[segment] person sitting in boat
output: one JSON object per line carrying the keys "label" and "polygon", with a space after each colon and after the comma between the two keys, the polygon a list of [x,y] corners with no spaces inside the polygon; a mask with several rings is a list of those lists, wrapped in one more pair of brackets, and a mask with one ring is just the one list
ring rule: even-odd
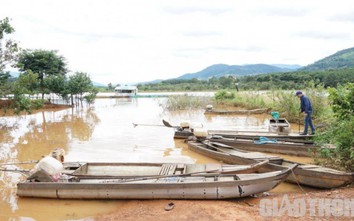
{"label": "person sitting in boat", "polygon": [[43,158],[35,165],[34,169],[30,172],[30,176],[26,179],[36,182],[58,182],[58,181],[63,179],[67,175],[63,175],[62,172],[64,169],[63,164],[65,151],[61,148],[56,148],[56,149],[52,151],[49,155]]}
{"label": "person sitting in boat", "polygon": [[60,162],[63,163],[64,161],[65,150],[61,148],[57,147],[57,148],[53,150],[50,154],[50,156],[51,156],[56,159]]}

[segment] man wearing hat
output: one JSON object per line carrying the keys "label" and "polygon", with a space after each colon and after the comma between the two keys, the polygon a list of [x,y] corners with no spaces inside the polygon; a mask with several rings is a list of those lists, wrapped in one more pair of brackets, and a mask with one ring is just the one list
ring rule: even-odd
{"label": "man wearing hat", "polygon": [[294,94],[300,99],[301,103],[301,114],[303,111],[305,115],[304,122],[304,129],[303,133],[300,133],[300,135],[307,135],[308,131],[308,126],[310,126],[312,132],[311,135],[314,135],[315,133],[315,129],[312,122],[312,106],[310,101],[309,98],[304,95],[303,95],[302,91],[298,91]]}

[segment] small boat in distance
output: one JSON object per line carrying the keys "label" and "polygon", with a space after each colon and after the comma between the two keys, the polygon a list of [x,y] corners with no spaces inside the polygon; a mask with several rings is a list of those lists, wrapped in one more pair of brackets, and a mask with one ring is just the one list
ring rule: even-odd
{"label": "small boat in distance", "polygon": [[241,110],[216,110],[209,108],[207,108],[204,113],[204,114],[208,114],[231,115],[246,115],[259,114],[263,114],[267,113],[272,109],[270,108],[255,109]]}

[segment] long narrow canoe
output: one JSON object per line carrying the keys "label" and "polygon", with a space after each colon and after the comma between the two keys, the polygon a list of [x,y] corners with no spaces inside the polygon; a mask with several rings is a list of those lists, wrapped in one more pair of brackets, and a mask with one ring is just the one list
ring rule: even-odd
{"label": "long narrow canoe", "polygon": [[226,138],[243,139],[259,139],[259,137],[265,137],[282,141],[284,141],[302,143],[313,143],[313,135],[301,135],[297,133],[280,134],[275,132],[263,131],[258,131],[254,130],[252,131],[230,130],[208,130],[208,133],[213,136],[221,136]]}
{"label": "long narrow canoe", "polygon": [[[287,177],[286,181],[292,183],[297,183],[301,185],[325,189],[335,188],[338,187],[353,183],[354,181],[354,173],[349,173],[315,165],[297,163],[285,160],[283,160],[281,164],[269,163],[263,166],[259,170],[259,172],[266,172],[273,171],[282,170],[296,164],[300,165],[295,169],[294,169],[292,174]],[[246,157],[241,150],[239,150],[242,154],[238,153],[237,149],[231,147],[227,145],[214,142],[210,142],[206,141],[202,142],[190,141],[187,146],[192,150],[209,157],[218,160],[228,163],[230,162],[240,164],[248,164],[253,163],[258,160],[252,158]],[[233,155],[232,161],[228,161],[232,158],[224,156],[229,156]]]}
{"label": "long narrow canoe", "polygon": [[[215,199],[238,198],[260,193],[273,189],[287,177],[296,166],[283,170],[257,174],[214,174],[196,174],[193,176],[184,176],[180,174],[171,175],[168,171],[173,171],[169,169],[164,170],[163,175],[154,176],[155,172],[151,171],[150,175],[143,176],[136,167],[135,170],[136,174],[129,173],[130,178],[118,178],[114,179],[110,178],[70,178],[64,182],[52,182],[48,181],[42,182],[32,182],[28,179],[17,184],[17,195],[21,197],[53,198],[64,199]],[[80,168],[78,172],[90,173],[84,168]],[[101,170],[102,168],[95,172],[95,165],[91,165],[93,167],[91,171],[94,174]],[[115,169],[111,167],[109,171],[116,175]],[[90,164],[87,168],[90,171]]]}
{"label": "long narrow canoe", "polygon": [[268,113],[271,109],[269,108],[262,108],[264,109],[259,109],[241,110],[217,110],[209,109],[205,110],[204,114],[215,114],[226,115],[230,115],[234,114],[237,115],[241,115],[260,114]]}
{"label": "long narrow canoe", "polygon": [[264,142],[259,142],[255,140],[243,139],[238,139],[228,138],[220,136],[211,136],[206,138],[212,142],[216,142],[221,143],[240,149],[248,151],[255,151],[284,154],[299,156],[311,156],[312,153],[320,150],[320,147],[316,146],[312,144],[300,143],[296,143],[283,141],[273,140],[270,139],[268,143],[267,141]]}
{"label": "long narrow canoe", "polygon": [[[170,176],[192,176],[220,174],[231,174],[252,173],[256,171],[261,167],[268,163],[269,161],[265,159],[265,160],[245,165],[231,165],[209,164],[199,164],[167,163],[115,163],[109,162],[105,163],[101,162],[94,162],[82,163],[76,168],[71,166],[70,170],[63,171],[64,173],[81,178],[109,179],[110,178],[115,179],[122,178],[120,179],[142,177],[156,177],[154,178]],[[70,163],[66,163],[68,168]]]}

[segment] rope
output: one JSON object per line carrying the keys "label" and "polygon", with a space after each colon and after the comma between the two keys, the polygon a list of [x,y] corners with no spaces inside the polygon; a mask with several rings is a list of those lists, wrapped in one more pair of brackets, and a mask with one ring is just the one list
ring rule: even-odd
{"label": "rope", "polygon": [[303,189],[298,181],[297,177],[294,172],[292,168],[291,170],[292,174],[294,177],[297,184],[301,190],[302,192],[306,194],[307,192]]}
{"label": "rope", "polygon": [[259,141],[255,140],[254,143],[256,144],[260,144],[273,143],[277,143],[277,140],[275,139],[270,139],[266,137],[261,136],[259,139]]}

